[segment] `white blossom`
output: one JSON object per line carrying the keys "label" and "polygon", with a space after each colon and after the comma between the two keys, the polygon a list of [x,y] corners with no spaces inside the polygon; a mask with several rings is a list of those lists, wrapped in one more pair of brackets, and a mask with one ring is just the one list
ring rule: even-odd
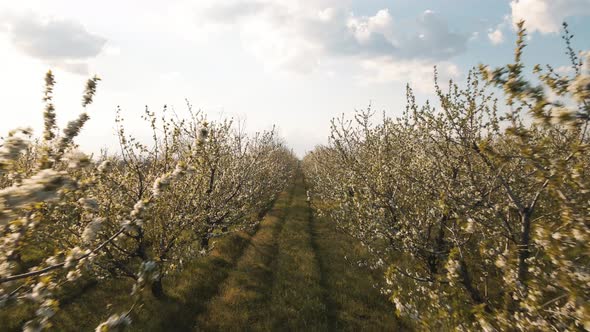
{"label": "white blossom", "polygon": [[87,198],[83,198],[79,199],[78,203],[80,203],[83,207],[86,210],[92,212],[97,212],[99,207],[98,201],[94,198],[91,197]]}
{"label": "white blossom", "polygon": [[131,324],[131,320],[127,314],[123,314],[119,315],[115,314],[109,317],[106,321],[97,326],[95,330],[97,332],[101,332],[122,331],[126,327]]}
{"label": "white blossom", "polygon": [[101,173],[104,173],[108,171],[111,167],[112,164],[110,160],[105,160],[98,166],[97,170]]}
{"label": "white blossom", "polygon": [[84,230],[82,234],[82,238],[85,243],[89,243],[93,242],[97,235],[100,231],[105,220],[104,218],[96,218],[87,225]]}
{"label": "white blossom", "polygon": [[74,169],[82,167],[84,167],[90,164],[90,160],[89,156],[82,152],[77,150],[75,150],[68,152],[65,157],[68,163],[68,168]]}

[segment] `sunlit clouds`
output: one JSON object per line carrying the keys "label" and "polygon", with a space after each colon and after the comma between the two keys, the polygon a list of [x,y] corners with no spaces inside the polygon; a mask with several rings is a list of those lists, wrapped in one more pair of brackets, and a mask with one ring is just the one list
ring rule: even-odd
{"label": "sunlit clouds", "polygon": [[[400,114],[405,102],[404,87],[409,82],[422,99],[432,96],[433,69],[436,65],[441,80],[463,80],[472,67],[510,52],[514,38],[514,22],[525,18],[535,45],[558,45],[560,24],[564,19],[587,28],[589,9],[588,0],[524,0],[484,1],[474,8],[468,0],[458,0],[452,7],[438,1],[394,1],[328,0],[312,1],[262,0],[150,1],[83,3],[64,0],[52,1],[26,0],[21,2],[0,4],[0,47],[2,51],[0,93],[5,109],[16,110],[2,120],[0,130],[28,125],[38,133],[41,123],[35,120],[42,108],[38,82],[47,69],[53,69],[59,82],[56,109],[68,119],[79,113],[79,85],[90,75],[97,74],[103,79],[101,89],[90,112],[89,131],[80,137],[80,145],[96,152],[102,147],[117,150],[113,134],[114,111],[119,105],[134,127],[145,106],[158,111],[165,103],[177,112],[185,111],[185,98],[197,107],[210,113],[227,115],[248,123],[248,127],[255,130],[269,129],[274,123],[299,155],[327,140],[327,132],[320,123],[327,121],[335,114],[351,112],[370,103],[382,110]],[[588,48],[585,29],[578,29],[578,48]],[[543,62],[546,53],[532,53],[533,62]],[[142,137],[150,136],[137,124]]]}

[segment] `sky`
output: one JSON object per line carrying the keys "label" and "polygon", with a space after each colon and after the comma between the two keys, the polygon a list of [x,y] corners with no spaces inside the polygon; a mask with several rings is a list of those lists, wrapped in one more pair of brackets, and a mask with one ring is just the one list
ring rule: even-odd
{"label": "sky", "polygon": [[276,125],[281,135],[299,156],[328,140],[330,119],[368,106],[392,116],[400,115],[405,107],[405,85],[410,82],[421,102],[432,97],[433,66],[437,66],[441,79],[463,81],[470,68],[480,64],[501,65],[511,62],[515,37],[514,23],[524,18],[530,34],[524,60],[529,64],[550,64],[566,73],[568,62],[560,35],[561,23],[566,20],[575,36],[574,47],[581,51],[590,49],[590,0],[243,0],[159,1],[151,0],[103,1],[29,0],[0,0],[0,136],[17,127],[31,126],[39,136],[42,129],[42,102],[43,76],[51,68],[56,76],[55,99],[58,123],[62,126],[81,112],[81,98],[85,80],[97,74],[101,79],[95,101],[87,110],[91,118],[77,140],[83,150],[95,152],[104,147],[116,153],[115,112],[119,105],[126,122],[126,130],[141,139],[149,138],[149,125],[140,119],[146,106],[152,111],[160,111],[165,104],[181,117],[186,114],[186,100],[213,120],[231,116],[244,124],[250,132],[269,129]]}

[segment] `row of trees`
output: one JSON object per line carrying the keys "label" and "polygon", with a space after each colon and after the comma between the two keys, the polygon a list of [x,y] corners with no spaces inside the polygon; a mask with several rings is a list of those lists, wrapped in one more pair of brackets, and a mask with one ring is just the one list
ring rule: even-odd
{"label": "row of trees", "polygon": [[[275,130],[248,135],[231,120],[208,122],[204,114],[188,105],[189,118],[168,117],[166,107],[160,117],[146,109],[144,118],[152,129],[152,141],[147,145],[125,132],[123,119],[119,111],[116,120],[121,153],[93,158],[79,151],[73,141],[89,117],[85,111],[58,134],[54,106],[52,102],[54,78],[50,71],[46,76],[44,126],[43,139],[33,140],[31,130],[21,129],[10,132],[1,144],[0,155],[0,307],[25,305],[37,307],[35,317],[25,324],[24,330],[33,331],[49,327],[51,318],[59,308],[59,291],[83,275],[99,281],[112,278],[131,278],[134,285],[130,291],[138,304],[147,286],[156,297],[163,296],[162,278],[179,269],[188,261],[209,252],[212,246],[212,238],[254,226],[292,176],[296,159],[278,138]],[[135,304],[128,312],[115,314],[96,329],[102,331],[114,330],[130,323],[130,314]],[[94,78],[88,81],[83,99],[84,110],[92,101],[99,79]],[[23,259],[31,250],[38,254],[34,259]]]}
{"label": "row of trees", "polygon": [[[399,315],[409,318],[417,328],[429,330],[590,330],[590,163],[588,125],[590,118],[590,58],[583,62],[571,48],[571,37],[566,24],[564,37],[571,62],[570,75],[559,74],[551,67],[534,67],[535,79],[525,76],[522,58],[526,32],[520,23],[514,64],[494,69],[483,66],[470,73],[463,88],[452,82],[444,91],[435,75],[436,103],[417,104],[411,89],[407,90],[408,107],[400,118],[377,118],[370,109],[357,113],[351,121],[341,117],[332,121],[330,143],[306,155],[303,164],[316,211],[333,219],[340,228],[362,241],[374,256],[374,264],[387,266],[384,290],[395,304]],[[505,98],[503,103],[493,95],[499,93]]]}

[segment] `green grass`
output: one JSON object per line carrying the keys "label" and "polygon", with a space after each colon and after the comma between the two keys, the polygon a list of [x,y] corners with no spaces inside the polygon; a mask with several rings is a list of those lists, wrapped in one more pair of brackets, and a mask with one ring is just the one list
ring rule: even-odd
{"label": "green grass", "polygon": [[[181,273],[164,279],[165,298],[160,299],[154,298],[147,290],[144,296],[145,301],[142,307],[134,313],[130,331],[186,331],[191,329],[194,324],[195,313],[203,311],[206,307],[207,300],[214,296],[218,293],[218,287],[233,269],[245,246],[249,243],[250,235],[246,233],[235,233],[216,244],[216,249],[207,257],[196,259],[185,268]],[[112,312],[121,312],[127,309],[130,304],[128,295],[132,284],[123,280],[116,282],[112,282],[108,285],[101,285],[84,294],[73,303],[63,308],[56,320],[56,330],[65,331],[84,330],[92,330],[101,321],[107,318]],[[89,316],[88,312],[101,314],[96,316]],[[105,310],[106,306],[111,310]]]}
{"label": "green grass", "polygon": [[346,331],[403,331],[409,329],[395,318],[395,307],[373,286],[383,281],[383,270],[371,270],[366,267],[358,267],[357,261],[368,256],[366,249],[359,244],[356,240],[345,234],[337,231],[332,223],[324,218],[313,217],[312,228],[312,240],[316,249],[322,273],[321,283],[324,289],[328,311],[329,330]]}
{"label": "green grass", "polygon": [[[384,271],[372,271],[352,263],[368,255],[359,243],[346,235],[337,231],[333,223],[321,218],[315,218],[306,201],[304,178],[300,174],[289,190],[283,192],[255,231],[235,233],[218,240],[212,253],[206,257],[195,258],[180,273],[164,278],[165,298],[157,300],[146,291],[144,304],[133,313],[131,331],[239,331],[243,330],[266,331],[384,331],[405,330],[395,318],[393,306],[373,287],[382,277]],[[126,280],[112,280],[99,283],[83,280],[62,299],[61,309],[54,319],[54,331],[91,331],[112,313],[125,311],[130,305],[130,282]],[[0,312],[0,331],[18,331],[31,313],[29,308],[22,307]]]}
{"label": "green grass", "polygon": [[322,274],[316,252],[312,244],[310,210],[306,201],[305,188],[302,182],[302,178],[298,178],[294,192],[294,196],[282,231],[277,240],[279,248],[275,268],[275,278],[272,289],[271,310],[273,318],[273,330],[323,331],[328,329],[328,323],[327,306],[324,289],[321,284]]}
{"label": "green grass", "polygon": [[367,252],[352,238],[336,230],[334,225],[325,219],[315,219],[306,201],[304,181],[300,175],[292,189],[292,196],[284,210],[284,216],[275,220],[263,234],[257,232],[252,244],[221,288],[220,294],[210,302],[207,311],[197,319],[197,330],[216,331],[254,330],[273,331],[332,331],[336,330],[359,331],[394,331],[405,330],[395,317],[394,308],[374,286],[382,277],[383,271],[371,271],[352,263],[367,256]]}
{"label": "green grass", "polygon": [[[207,301],[218,293],[218,288],[221,283],[235,267],[236,261],[250,241],[251,235],[245,232],[238,232],[225,237],[215,243],[215,248],[209,256],[198,258],[186,265],[182,272],[164,279],[164,288],[168,296],[162,299],[156,299],[147,291],[144,297],[144,305],[132,314],[133,323],[129,329],[133,331],[147,331],[170,330],[183,331],[190,330],[194,324],[195,314],[205,309]],[[128,310],[132,303],[129,295],[132,284],[127,278],[94,283],[90,280],[80,280],[69,290],[65,290],[65,297],[61,297],[61,309],[53,319],[55,331],[93,331],[96,326],[112,314]],[[19,306],[0,311],[0,331],[20,331],[23,325],[34,312],[29,306]],[[267,214],[270,218],[274,210]]]}
{"label": "green grass", "polygon": [[290,192],[279,198],[273,211],[280,211],[279,215],[272,214],[266,217],[248,247],[240,258],[235,269],[224,282],[217,297],[211,300],[208,306],[207,311],[198,317],[195,330],[239,330],[246,328],[253,330],[262,330],[269,329],[268,323],[272,318],[269,299],[271,298],[273,276],[274,272],[273,267],[278,249],[276,239],[280,233],[288,213],[288,208],[291,203],[293,195],[293,187]]}

